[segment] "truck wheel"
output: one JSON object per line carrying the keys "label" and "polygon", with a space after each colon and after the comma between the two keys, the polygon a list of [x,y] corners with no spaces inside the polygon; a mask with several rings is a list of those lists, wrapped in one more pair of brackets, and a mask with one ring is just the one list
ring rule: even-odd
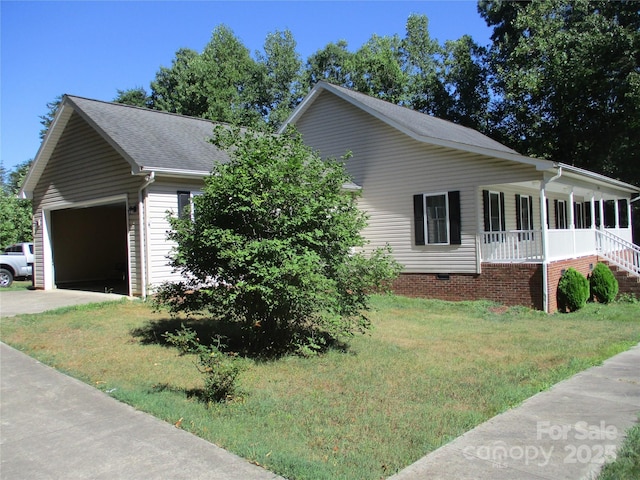
{"label": "truck wheel", "polygon": [[0,269],[0,287],[2,288],[10,287],[13,281],[13,277],[12,273],[8,270],[1,268]]}

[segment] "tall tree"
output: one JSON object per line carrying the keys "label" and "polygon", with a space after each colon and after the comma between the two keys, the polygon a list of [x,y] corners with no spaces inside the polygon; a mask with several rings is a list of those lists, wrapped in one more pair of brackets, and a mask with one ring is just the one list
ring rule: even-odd
{"label": "tall tree", "polygon": [[320,81],[324,81],[349,88],[352,87],[353,65],[355,55],[348,50],[348,45],[346,41],[341,40],[336,43],[330,43],[310,56],[307,61],[304,76],[307,89],[311,88]]}
{"label": "tall tree", "polygon": [[449,110],[446,114],[446,118],[460,124],[486,133],[489,128],[488,114],[489,100],[488,69],[486,63],[487,49],[476,44],[470,36],[466,35],[459,39],[445,42],[443,68],[440,76],[449,97]]}
{"label": "tall tree", "polygon": [[406,25],[406,33],[403,43],[404,58],[403,62],[407,78],[406,92],[407,106],[415,110],[447,119],[452,104],[443,82],[442,73],[443,69],[442,58],[444,53],[443,49],[436,40],[431,38],[428,28],[428,18],[424,15],[412,14],[408,19]]}
{"label": "tall tree", "polygon": [[4,167],[0,167],[0,248],[3,248],[10,244],[19,242],[30,241],[32,238],[32,209],[30,200],[22,199],[18,198],[18,194],[31,165],[32,161],[30,160],[17,165],[14,169],[7,173]]}
{"label": "tall tree", "polygon": [[157,71],[155,80],[151,82],[151,105],[155,109],[192,116],[203,117],[209,108],[206,96],[201,90],[201,72],[195,67],[199,57],[197,52],[190,49],[182,48],[177,51],[170,68],[162,67]]}
{"label": "tall tree", "polygon": [[302,90],[301,77],[302,60],[296,50],[297,45],[289,29],[282,32],[277,31],[268,35],[264,45],[264,54],[257,51],[258,73],[254,80],[254,88],[258,93],[256,97],[261,113],[274,130],[278,128],[286,119],[300,101],[303,94]]}
{"label": "tall tree", "polygon": [[383,99],[393,103],[399,103],[403,98],[407,80],[406,75],[402,67],[402,43],[398,35],[381,37],[374,34],[355,54],[352,64],[352,81],[354,89],[363,93]]}
{"label": "tall tree", "polygon": [[39,133],[40,140],[43,140],[46,134],[54,119],[60,105],[62,101],[63,95],[58,95],[55,99],[51,101],[46,104],[48,111],[45,115],[40,115],[40,122],[43,126]]}
{"label": "tall tree", "polygon": [[497,101],[493,112],[496,131],[504,132],[503,141],[523,153],[569,163],[632,182],[640,183],[640,3],[631,1],[546,0],[534,2],[515,3],[496,1],[479,2],[479,11],[494,30],[490,61]]}
{"label": "tall tree", "polygon": [[117,97],[113,101],[117,103],[125,104],[140,107],[147,107],[147,108],[151,106],[151,98],[143,87],[136,87],[131,89],[125,90],[117,90]]}

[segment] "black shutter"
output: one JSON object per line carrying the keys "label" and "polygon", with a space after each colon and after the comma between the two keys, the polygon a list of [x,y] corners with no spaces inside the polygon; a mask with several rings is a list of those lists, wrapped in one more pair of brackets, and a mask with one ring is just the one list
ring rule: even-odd
{"label": "black shutter", "polygon": [[559,209],[558,200],[554,200],[554,204],[555,222],[555,228],[558,229],[559,227]]}
{"label": "black shutter", "polygon": [[415,241],[415,245],[425,245],[425,235],[424,202],[424,196],[421,194],[417,194],[413,196],[414,212]]}
{"label": "black shutter", "polygon": [[449,218],[450,232],[450,239],[449,243],[453,245],[461,245],[461,218],[460,195],[460,191],[450,191],[448,194]]}
{"label": "black shutter", "polygon": [[585,223],[584,228],[590,229],[592,224],[592,216],[591,203],[589,202],[585,202],[584,205],[584,217]]}
{"label": "black shutter", "polygon": [[520,230],[524,229],[522,225],[521,212],[521,196],[518,194],[515,195],[516,209],[516,230]]}
{"label": "black shutter", "polygon": [[501,218],[501,231],[504,232],[506,231],[505,216],[505,197],[503,192],[500,192],[500,198]]}
{"label": "black shutter", "polygon": [[483,201],[484,223],[484,231],[489,233],[490,229],[490,219],[489,196],[489,191],[487,190],[483,190]]}

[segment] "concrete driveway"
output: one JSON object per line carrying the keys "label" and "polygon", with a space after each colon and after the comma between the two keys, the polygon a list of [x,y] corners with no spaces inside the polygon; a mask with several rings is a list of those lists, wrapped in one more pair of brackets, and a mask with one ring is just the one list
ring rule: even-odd
{"label": "concrete driveway", "polygon": [[70,290],[54,289],[56,290],[28,290],[0,291],[0,318],[13,316],[26,313],[38,313],[63,307],[91,303],[97,303],[109,301],[117,301],[128,297],[115,294]]}

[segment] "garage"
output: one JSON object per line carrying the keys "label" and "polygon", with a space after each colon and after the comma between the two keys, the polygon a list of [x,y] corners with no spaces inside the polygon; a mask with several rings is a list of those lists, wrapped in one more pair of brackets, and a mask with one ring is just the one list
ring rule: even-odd
{"label": "garage", "polygon": [[127,207],[125,202],[78,208],[69,208],[51,211],[50,221],[51,249],[53,264],[54,282],[57,288],[83,290],[110,293],[129,294],[128,272]]}

